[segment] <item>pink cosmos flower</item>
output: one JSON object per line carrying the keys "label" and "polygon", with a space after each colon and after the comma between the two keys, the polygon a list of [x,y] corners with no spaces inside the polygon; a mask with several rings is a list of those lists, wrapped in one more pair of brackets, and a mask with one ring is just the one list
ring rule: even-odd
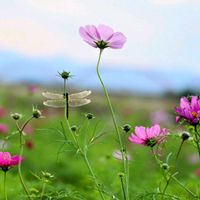
{"label": "pink cosmos flower", "polygon": [[17,165],[24,160],[24,159],[17,155],[11,156],[12,155],[8,152],[0,152],[0,166],[2,170],[6,172],[7,171],[12,167]]}
{"label": "pink cosmos flower", "polygon": [[114,32],[112,28],[108,26],[101,24],[97,26],[97,27],[93,25],[87,25],[84,27],[80,27],[79,30],[80,35],[86,43],[87,43],[93,47],[103,49],[109,47],[114,49],[118,49],[122,48],[125,42],[126,42],[126,38],[122,33],[118,32]]}
{"label": "pink cosmos flower", "polygon": [[7,125],[3,124],[0,124],[0,133],[2,134],[6,134],[7,133],[9,129]]}
{"label": "pink cosmos flower", "polygon": [[166,136],[167,135],[169,134],[168,130],[165,128],[161,129],[159,125],[157,125],[157,124],[149,128],[142,127],[144,126],[135,127],[135,134],[132,133],[130,137],[129,138],[130,141],[136,144],[141,144],[141,145],[153,147],[154,146],[157,144],[161,143],[165,140]]}
{"label": "pink cosmos flower", "polygon": [[188,122],[193,125],[198,123],[200,119],[200,98],[196,96],[191,96],[191,98],[182,97],[180,100],[180,107],[175,108],[176,112],[179,115],[176,118],[176,122],[178,122],[182,119],[184,119]]}

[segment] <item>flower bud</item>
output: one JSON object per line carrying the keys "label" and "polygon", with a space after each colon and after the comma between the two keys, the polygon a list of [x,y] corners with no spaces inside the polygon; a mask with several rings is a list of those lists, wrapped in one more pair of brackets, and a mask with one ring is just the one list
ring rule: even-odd
{"label": "flower bud", "polygon": [[118,172],[118,176],[121,178],[124,177],[124,173],[120,172],[119,174]]}
{"label": "flower bud", "polygon": [[85,117],[89,120],[94,118],[94,115],[92,113],[88,113],[84,115],[86,116]]}
{"label": "flower bud", "polygon": [[123,125],[122,129],[127,133],[128,132],[131,130],[131,125],[127,124]]}
{"label": "flower bud", "polygon": [[78,131],[77,130],[77,126],[76,125],[72,125],[74,126],[71,126],[71,130],[74,132]]}
{"label": "flower bud", "polygon": [[169,165],[166,163],[164,163],[160,166],[165,170],[169,169]]}
{"label": "flower bud", "polygon": [[43,172],[42,170],[42,174],[45,179],[50,180],[54,178],[54,174],[53,176],[52,174],[48,172]]}
{"label": "flower bud", "polygon": [[189,139],[190,135],[190,133],[188,132],[183,132],[181,136],[182,140],[184,141]]}
{"label": "flower bud", "polygon": [[34,188],[30,188],[30,193],[33,194],[38,194],[40,191],[38,189]]}
{"label": "flower bud", "polygon": [[13,113],[10,115],[14,120],[18,120],[22,118],[22,114],[17,113]]}
{"label": "flower bud", "polygon": [[71,77],[70,72],[63,71],[63,72],[58,74],[64,79],[69,79],[67,78]]}
{"label": "flower bud", "polygon": [[42,114],[41,111],[35,108],[33,108],[32,113],[33,117],[37,119],[38,118],[40,118]]}

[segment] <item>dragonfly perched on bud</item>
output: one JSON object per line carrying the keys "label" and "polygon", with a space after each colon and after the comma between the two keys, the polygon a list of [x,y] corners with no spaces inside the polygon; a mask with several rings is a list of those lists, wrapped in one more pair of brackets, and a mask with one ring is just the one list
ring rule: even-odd
{"label": "dragonfly perched on bud", "polygon": [[66,106],[66,116],[68,119],[69,111],[69,107],[79,107],[90,103],[92,101],[89,99],[85,97],[89,96],[91,93],[91,91],[89,90],[85,90],[83,91],[78,93],[70,94],[66,93],[62,94],[53,93],[49,92],[43,92],[42,95],[47,98],[49,99],[45,101],[42,103],[46,106],[56,108],[61,108]]}

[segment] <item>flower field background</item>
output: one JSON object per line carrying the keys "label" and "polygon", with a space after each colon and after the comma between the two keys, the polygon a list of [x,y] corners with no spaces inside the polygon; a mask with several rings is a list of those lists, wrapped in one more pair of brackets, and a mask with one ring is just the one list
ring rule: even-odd
{"label": "flower field background", "polygon": [[[57,109],[45,107],[42,102],[46,99],[40,94],[47,90],[62,92],[62,88],[45,88],[39,85],[34,92],[24,86],[5,86],[0,88],[1,123],[7,126],[8,130],[1,133],[1,149],[3,141],[5,143],[4,148],[14,155],[19,155],[19,138],[16,132],[15,122],[10,116],[11,113],[17,112],[22,114],[22,121],[28,118],[32,115],[32,105],[36,106],[42,113],[43,118],[33,119],[24,131],[26,134],[25,138],[24,159],[22,166],[22,173],[27,186],[30,192],[36,199],[40,199],[45,181],[45,189],[41,199],[93,200],[99,200],[99,195],[95,185],[83,161],[79,152],[75,150],[73,146],[70,142],[71,138],[64,121],[64,109]],[[130,169],[130,183],[129,188],[131,200],[140,199],[161,199],[158,190],[159,184],[163,187],[165,183],[162,177],[162,171],[156,162],[150,148],[131,143],[128,138],[134,130],[135,126],[144,126],[149,127],[153,124],[159,123],[163,127],[168,128],[170,133],[167,137],[167,142],[158,145],[157,152],[163,160],[169,159],[169,165],[176,165],[176,178],[191,192],[184,189],[172,179],[167,189],[165,199],[195,199],[190,192],[198,195],[199,181],[199,163],[197,151],[191,143],[187,141],[184,142],[179,157],[176,163],[176,157],[180,145],[182,140],[180,135],[185,129],[180,125],[175,122],[176,115],[174,108],[179,105],[179,97],[161,96],[139,96],[122,93],[111,94],[111,97],[119,127],[121,127],[125,124],[130,124],[132,128],[127,134],[121,128],[120,132],[127,141],[127,149],[128,153],[131,158],[129,162]],[[123,176],[121,166],[122,162],[120,155],[116,156],[116,150],[119,150],[119,145],[113,130],[113,126],[103,94],[99,92],[92,91],[91,98],[92,102],[84,107],[76,108],[70,108],[69,115],[70,124],[77,127],[79,131],[78,137],[84,142],[84,140],[91,141],[89,149],[88,157],[98,179],[103,185],[103,189],[106,195],[106,199],[116,199],[122,195],[121,189],[120,176]],[[18,200],[26,199],[26,195],[23,190],[17,172],[17,168],[14,167],[7,172],[7,191],[8,199]],[[0,175],[0,199],[5,199],[3,195],[3,170]],[[85,113],[93,113],[94,119],[88,119]],[[98,136],[94,139],[94,134]]]}
{"label": "flower field background", "polygon": [[198,25],[200,17],[200,0],[144,0],[127,1],[105,0],[98,1],[64,0],[15,0],[13,1],[1,1],[0,12],[0,125],[0,200],[200,200],[200,95],[199,90],[200,80],[199,65],[200,61],[199,52],[200,30]]}

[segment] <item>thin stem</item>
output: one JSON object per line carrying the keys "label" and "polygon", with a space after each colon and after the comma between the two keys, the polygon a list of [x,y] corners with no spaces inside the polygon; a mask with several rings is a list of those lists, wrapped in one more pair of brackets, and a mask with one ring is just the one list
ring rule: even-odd
{"label": "thin stem", "polygon": [[[70,124],[68,119],[66,115],[66,112],[67,106],[65,103],[65,120],[69,131],[73,139],[73,140],[77,147],[80,153],[83,157],[86,165],[93,179],[98,190],[102,200],[106,200],[105,199],[103,192],[102,192],[96,177],[94,173],[90,163],[87,157],[87,156],[86,152],[83,151],[74,133],[72,132]],[[66,91],[66,81],[64,81],[64,94]]]}
{"label": "thin stem", "polygon": [[126,176],[125,175],[126,182],[126,192],[128,200],[129,198],[129,162],[127,152],[125,152],[125,156],[126,164],[125,162],[126,168],[125,167],[126,170],[125,172]]}
{"label": "thin stem", "polygon": [[[167,179],[164,175],[164,177],[166,181],[167,182],[165,187],[162,193],[162,198],[164,197],[166,190],[169,185],[170,179],[173,179],[176,183],[180,184],[178,185],[180,186],[191,195],[194,197],[196,197],[196,195],[182,184],[178,179],[174,177],[174,174],[172,174],[167,171],[167,172],[166,176],[167,175],[171,178]],[[154,151],[153,152],[153,148],[152,151],[154,155],[154,157],[156,161],[159,165],[162,170],[162,167],[160,165],[161,162],[157,157]]]}
{"label": "thin stem", "polygon": [[165,195],[165,193],[167,189],[167,186],[168,188],[170,181],[171,177],[171,175],[169,179],[165,178],[166,180],[166,184],[163,190],[161,199],[163,200]]}
{"label": "thin stem", "polygon": [[198,136],[197,125],[194,125],[195,133],[195,142],[197,146],[199,157],[200,159],[200,149],[199,140]]}
{"label": "thin stem", "polygon": [[[29,200],[32,200],[32,198],[31,198],[28,190],[23,179],[21,171],[21,160],[18,165],[18,172],[20,180],[20,181],[25,192],[26,193]],[[22,136],[22,132],[20,132],[20,154],[19,155],[21,159],[23,155],[23,151]]]}
{"label": "thin stem", "polygon": [[171,177],[174,181],[178,183],[179,185],[180,186],[192,196],[195,198],[196,198],[196,195],[187,188],[176,178],[172,175]]}
{"label": "thin stem", "polygon": [[65,117],[66,121],[69,131],[72,136],[75,143],[77,147],[84,159],[86,165],[94,181],[97,188],[102,199],[105,200],[105,198],[100,188],[96,177],[91,166],[87,157],[87,154],[84,152],[83,151],[81,148],[79,143],[76,137],[71,130],[71,127],[67,118],[68,117]]}
{"label": "thin stem", "polygon": [[43,182],[42,189],[41,193],[40,200],[42,200],[43,196],[44,196],[45,186],[46,186],[45,182]]}
{"label": "thin stem", "polygon": [[83,156],[88,169],[94,181],[97,188],[102,199],[105,200],[105,198],[102,192],[100,186],[99,188],[99,184],[95,175],[91,166],[87,157],[87,155],[85,152]]}
{"label": "thin stem", "polygon": [[7,194],[6,181],[6,172],[4,172],[4,194],[5,200],[9,199],[7,198]]}
{"label": "thin stem", "polygon": [[175,162],[177,162],[179,156],[184,142],[186,140],[182,140],[177,153]]}
{"label": "thin stem", "polygon": [[[17,122],[16,125],[20,135],[19,139],[20,147],[20,151],[19,155],[21,159],[23,156],[23,145],[24,147],[23,140],[23,131],[26,126],[34,117],[32,116],[22,125],[21,129],[18,124]],[[32,200],[32,199],[28,190],[22,176],[21,169],[21,162],[22,164],[21,160],[18,165],[18,172],[21,184],[26,194],[27,194],[27,198],[30,200]]]}
{"label": "thin stem", "polygon": [[124,177],[120,176],[120,180],[123,194],[124,198],[124,200],[127,200],[126,195],[125,189],[124,186],[123,178]]}
{"label": "thin stem", "polygon": [[99,79],[101,83],[107,102],[112,118],[116,133],[119,141],[120,149],[122,154],[123,164],[123,168],[125,176],[125,182],[127,194],[126,195],[126,199],[129,200],[128,184],[127,179],[127,173],[125,161],[124,150],[122,141],[118,127],[115,116],[114,112],[109,95],[106,88],[104,83],[102,79],[99,71],[99,67],[102,54],[103,50],[101,48],[99,54],[99,55],[96,67],[96,71]]}

